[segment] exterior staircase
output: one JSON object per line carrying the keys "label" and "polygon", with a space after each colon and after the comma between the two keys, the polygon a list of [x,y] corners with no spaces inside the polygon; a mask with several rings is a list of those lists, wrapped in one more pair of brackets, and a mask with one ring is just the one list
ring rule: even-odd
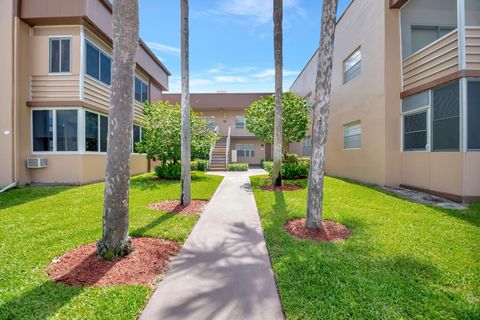
{"label": "exterior staircase", "polygon": [[218,140],[216,141],[211,154],[211,157],[209,169],[211,171],[226,171],[227,169],[226,165],[227,161],[226,156],[226,151],[228,138],[227,136],[223,136]]}

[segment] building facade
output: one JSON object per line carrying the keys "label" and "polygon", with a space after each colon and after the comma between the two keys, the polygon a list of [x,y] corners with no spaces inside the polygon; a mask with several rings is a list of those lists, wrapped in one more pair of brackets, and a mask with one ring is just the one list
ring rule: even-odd
{"label": "building facade", "polygon": [[[403,186],[441,195],[457,201],[475,201],[480,199],[480,0],[354,0],[337,23],[333,64],[331,109],[329,123],[326,168],[328,174],[380,185]],[[318,50],[293,84],[289,90],[313,101]],[[308,151],[309,138],[302,144],[294,144],[290,147],[298,153]]]}
{"label": "building facade", "polygon": [[[45,183],[79,184],[102,180],[104,176],[106,152],[111,75],[112,33],[112,7],[108,0],[9,0],[0,2],[0,37],[3,41],[3,48],[0,53],[1,82],[0,93],[1,100],[0,113],[0,189],[10,184]],[[133,141],[140,141],[142,134],[138,122],[142,116],[143,101],[160,100],[163,91],[168,90],[169,72],[144,43],[140,41],[136,62],[135,87]],[[132,143],[131,169],[133,175],[149,170],[150,163],[144,155],[136,154]]]}
{"label": "building facade", "polygon": [[[260,164],[261,161],[271,159],[271,144],[264,142],[246,129],[245,110],[255,101],[273,93],[192,93],[190,97],[191,108],[205,118],[212,130],[216,130],[221,137],[228,137],[230,134],[229,162],[238,162],[252,164]],[[181,95],[164,93],[163,100],[176,104],[181,102]]]}

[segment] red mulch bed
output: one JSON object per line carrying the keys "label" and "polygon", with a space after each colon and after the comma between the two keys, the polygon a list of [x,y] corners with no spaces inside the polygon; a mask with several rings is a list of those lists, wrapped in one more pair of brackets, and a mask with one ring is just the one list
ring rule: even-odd
{"label": "red mulch bed", "polygon": [[274,187],[270,185],[261,186],[263,187],[261,189],[265,191],[293,191],[305,189],[303,187],[291,184],[284,184],[280,187]]}
{"label": "red mulch bed", "polygon": [[191,215],[200,214],[204,209],[208,201],[204,200],[192,200],[189,206],[180,205],[178,200],[168,200],[157,203],[149,204],[149,208],[154,210],[165,211],[171,213],[177,213],[187,215]]}
{"label": "red mulch bed", "polygon": [[341,224],[326,220],[323,221],[323,229],[310,229],[305,227],[305,219],[294,219],[286,222],[283,227],[286,232],[293,236],[301,239],[305,239],[314,241],[325,242],[337,242],[345,240],[350,236],[351,230]]}
{"label": "red mulch bed", "polygon": [[134,251],[127,256],[121,259],[110,261],[104,260],[96,255],[96,243],[91,243],[72,250],[68,252],[52,262],[47,269],[48,276],[54,281],[74,286],[94,286],[98,287],[105,286],[127,284],[131,284],[152,285],[158,277],[164,274],[168,268],[171,255],[176,255],[180,249],[180,245],[174,241],[155,238],[133,238],[132,240]]}

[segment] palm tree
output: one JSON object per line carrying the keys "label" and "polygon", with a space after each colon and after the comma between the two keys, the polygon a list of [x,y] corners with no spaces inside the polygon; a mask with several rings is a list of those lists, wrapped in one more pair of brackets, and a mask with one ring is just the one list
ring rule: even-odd
{"label": "palm tree", "polygon": [[312,149],[311,164],[308,185],[308,197],[307,201],[306,224],[306,228],[322,228],[324,171],[325,161],[325,149],[327,141],[327,134],[330,103],[331,82],[332,74],[332,63],[334,48],[334,41],[338,0],[323,0],[323,5],[321,23],[321,30],[316,81],[315,88],[315,97],[312,109],[313,115],[312,140]]}
{"label": "palm tree", "polygon": [[283,33],[282,29],[283,11],[283,0],[274,0],[273,5],[274,35],[274,49],[275,71],[275,107],[274,130],[274,134],[273,171],[273,186],[281,186],[282,184],[281,168],[282,164],[282,145],[283,141],[282,136],[282,96],[283,58]]}
{"label": "palm tree", "polygon": [[181,0],[181,87],[182,91],[181,96],[182,111],[181,124],[181,192],[180,205],[189,205],[191,202],[191,159],[190,114],[189,76],[189,7],[188,0]]}
{"label": "palm tree", "polygon": [[135,58],[138,47],[139,33],[138,0],[113,0],[113,53],[111,94],[109,110],[108,140],[105,179],[102,239],[97,242],[97,253],[102,257],[109,260],[125,256],[132,251],[131,240],[128,235],[129,219],[130,156],[132,149],[133,90],[135,63]]}

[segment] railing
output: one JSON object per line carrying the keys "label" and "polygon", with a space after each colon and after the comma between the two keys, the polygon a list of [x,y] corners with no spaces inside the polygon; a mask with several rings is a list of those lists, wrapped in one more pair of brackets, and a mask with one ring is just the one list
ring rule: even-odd
{"label": "railing", "polygon": [[[213,151],[215,146],[216,141],[212,143],[210,149],[209,153],[208,168],[210,168],[211,164]],[[217,126],[216,125],[213,131],[218,134],[219,130],[219,127]]]}
{"label": "railing", "polygon": [[231,131],[231,127],[229,127],[228,132],[226,145],[225,154],[225,168],[228,169],[228,161],[229,157],[230,141]]}
{"label": "railing", "polygon": [[407,90],[438,79],[458,70],[458,56],[459,52],[458,45],[458,33],[456,29],[455,30],[427,46],[416,53],[404,59],[402,63],[403,81],[403,90]]}

